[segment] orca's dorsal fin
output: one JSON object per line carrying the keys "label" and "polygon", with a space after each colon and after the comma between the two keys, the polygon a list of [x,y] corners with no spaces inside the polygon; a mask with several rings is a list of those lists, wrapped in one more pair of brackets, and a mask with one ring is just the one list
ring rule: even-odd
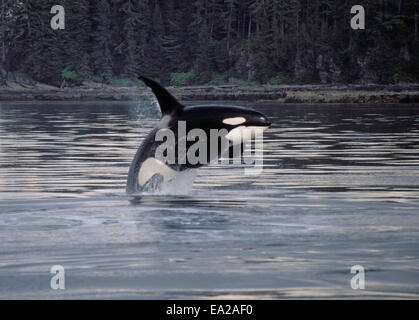
{"label": "orca's dorsal fin", "polygon": [[181,109],[185,106],[178,102],[176,98],[171,95],[165,88],[155,81],[143,76],[140,76],[139,79],[143,81],[147,86],[151,88],[159,103],[162,114],[165,115],[172,114],[176,110]]}

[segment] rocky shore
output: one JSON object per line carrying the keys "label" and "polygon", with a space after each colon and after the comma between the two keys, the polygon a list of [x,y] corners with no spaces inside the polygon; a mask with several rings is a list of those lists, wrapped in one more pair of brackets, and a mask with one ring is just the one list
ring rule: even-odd
{"label": "rocky shore", "polygon": [[[252,86],[227,85],[207,86],[167,87],[171,92],[182,101],[207,100],[270,101],[277,101],[283,103],[419,103],[419,84],[404,84],[402,85],[285,85],[277,86],[265,85],[256,87]],[[32,100],[49,101],[69,101],[73,100],[86,101],[102,100],[115,101],[123,101],[136,100],[153,95],[147,87],[114,87],[105,85],[85,86],[74,88],[58,88],[39,84],[32,86],[9,85],[0,87],[0,101],[28,101]]]}

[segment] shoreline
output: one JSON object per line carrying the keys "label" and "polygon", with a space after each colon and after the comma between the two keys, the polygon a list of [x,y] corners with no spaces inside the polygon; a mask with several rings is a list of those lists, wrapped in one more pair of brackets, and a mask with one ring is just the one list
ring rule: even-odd
{"label": "shoreline", "polygon": [[[167,87],[169,91],[181,101],[229,100],[246,101],[276,101],[280,103],[419,103],[419,84],[379,85],[369,84],[371,85],[286,85],[274,86],[270,85],[252,86],[228,85]],[[115,87],[106,85],[86,86],[62,89],[50,86],[38,84],[30,87],[24,87],[14,84],[10,84],[0,88],[0,101],[70,101],[74,100],[81,101],[131,101],[152,96],[152,91],[145,87]]]}

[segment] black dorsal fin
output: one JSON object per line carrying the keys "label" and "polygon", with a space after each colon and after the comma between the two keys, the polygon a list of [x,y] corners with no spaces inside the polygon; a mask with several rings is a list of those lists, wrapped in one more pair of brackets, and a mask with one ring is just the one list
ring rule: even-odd
{"label": "black dorsal fin", "polygon": [[177,101],[177,99],[170,94],[165,88],[155,81],[143,76],[140,76],[139,79],[143,81],[147,86],[151,88],[157,99],[160,106],[161,111],[163,115],[172,114],[175,110],[183,108],[183,105]]}

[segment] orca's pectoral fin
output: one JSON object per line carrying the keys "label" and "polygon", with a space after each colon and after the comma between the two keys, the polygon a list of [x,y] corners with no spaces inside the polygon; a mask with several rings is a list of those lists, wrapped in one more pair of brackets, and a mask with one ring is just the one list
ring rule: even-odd
{"label": "orca's pectoral fin", "polygon": [[147,86],[151,88],[157,99],[160,106],[161,111],[163,115],[170,114],[179,109],[183,109],[183,105],[177,101],[177,99],[170,94],[165,88],[155,81],[146,77],[140,75],[139,79],[143,81]]}
{"label": "orca's pectoral fin", "polygon": [[160,191],[164,180],[163,176],[160,174],[156,173],[148,180],[142,188],[142,191],[149,192],[153,192]]}

